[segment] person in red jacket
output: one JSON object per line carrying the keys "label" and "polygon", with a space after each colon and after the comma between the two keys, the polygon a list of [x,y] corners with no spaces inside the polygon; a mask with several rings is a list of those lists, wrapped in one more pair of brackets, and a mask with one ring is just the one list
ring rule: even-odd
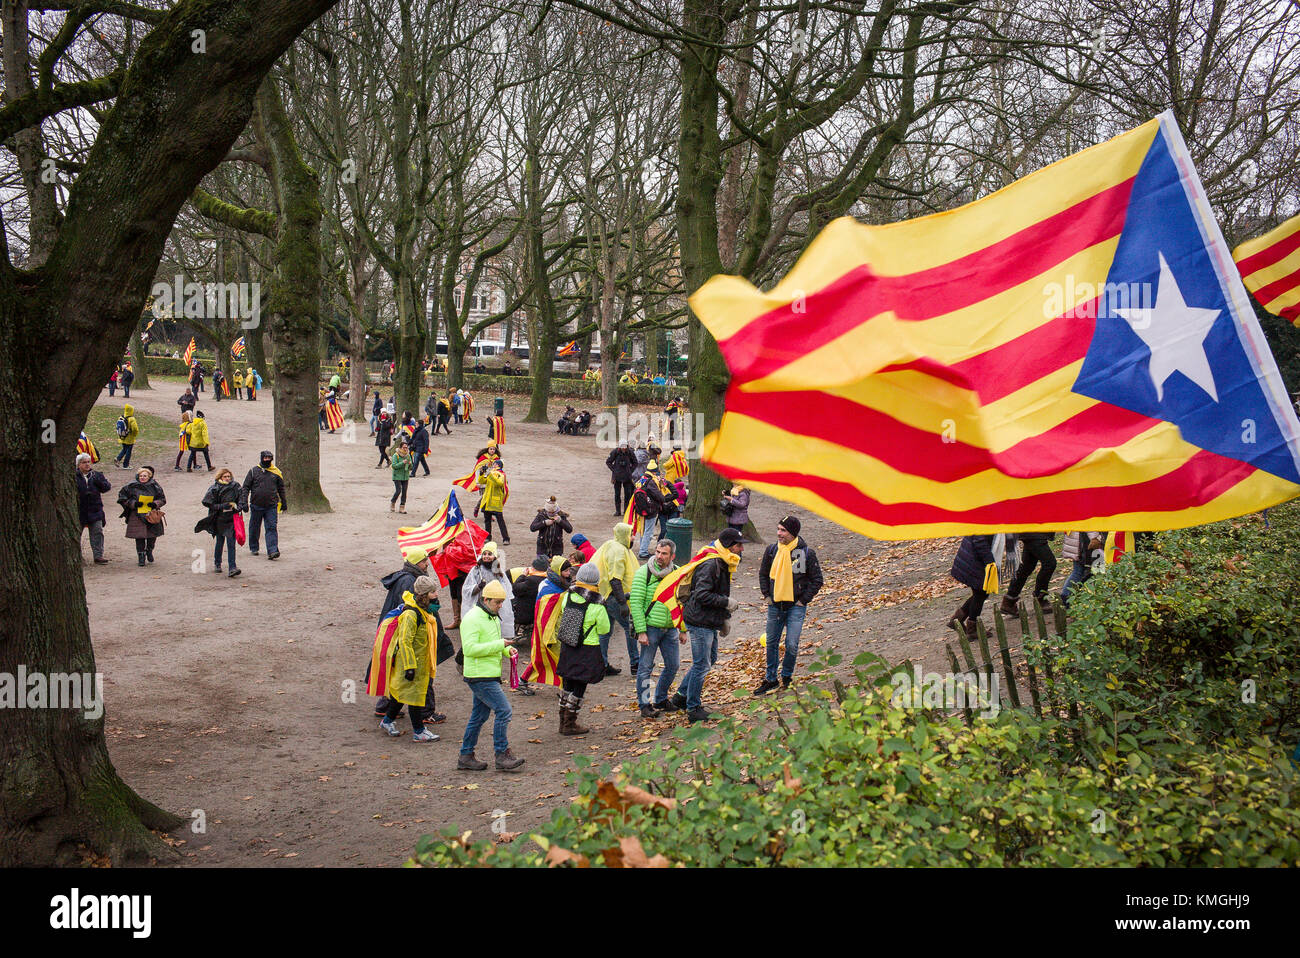
{"label": "person in red jacket", "polygon": [[584,558],[584,562],[591,561],[595,553],[595,548],[583,534],[576,533],[572,535],[570,540],[575,549],[582,554]]}

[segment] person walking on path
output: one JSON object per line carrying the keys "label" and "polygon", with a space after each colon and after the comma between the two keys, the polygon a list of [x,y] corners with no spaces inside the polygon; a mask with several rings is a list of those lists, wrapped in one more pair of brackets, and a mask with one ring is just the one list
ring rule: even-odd
{"label": "person walking on path", "polygon": [[180,463],[188,448],[191,425],[193,421],[193,412],[184,409],[178,428],[178,451],[174,466],[174,471],[181,471]]}
{"label": "person walking on path", "polygon": [[184,394],[177,400],[177,404],[180,406],[182,413],[192,413],[195,408],[197,401],[197,397],[191,388],[187,388]]}
{"label": "person walking on path", "polygon": [[[562,600],[559,629],[560,647],[557,671],[563,681],[560,699],[559,733],[566,736],[585,735],[590,729],[578,724],[577,720],[587,688],[603,680],[606,673],[606,664],[602,646],[607,645],[610,622],[606,609],[598,598],[600,574],[594,563],[587,563],[580,568],[573,583]],[[565,641],[566,636],[572,637],[573,645]]]}
{"label": "person walking on path", "polygon": [[233,392],[233,399],[243,399],[244,377],[241,371],[237,370],[234,375],[232,384]]}
{"label": "person walking on path", "polygon": [[157,538],[165,533],[160,509],[166,502],[165,494],[154,478],[155,470],[149,466],[141,466],[137,472],[135,480],[123,486],[118,495],[118,502],[122,507],[122,516],[126,521],[125,537],[135,540],[139,567],[154,561],[154,550]]}
{"label": "person walking on path", "polygon": [[457,770],[481,771],[487,769],[487,763],[477,760],[475,751],[480,731],[490,714],[494,714],[493,737],[496,770],[513,771],[524,765],[524,759],[514,756],[508,741],[508,728],[513,710],[502,688],[501,675],[504,658],[516,655],[517,639],[505,637],[500,615],[508,594],[501,583],[494,580],[486,584],[479,599],[465,615],[459,627],[464,658],[463,677],[473,697],[473,705],[463,737],[457,764]]}
{"label": "person walking on path", "polygon": [[393,512],[400,496],[400,512],[404,514],[405,510],[409,481],[414,465],[414,459],[407,440],[403,438],[399,442],[391,458],[391,475],[394,486],[394,492],[390,500],[390,512]]}
{"label": "person walking on path", "polygon": [[76,458],[76,483],[78,494],[78,512],[81,529],[89,529],[89,539],[95,565],[110,562],[104,555],[104,539],[103,530],[106,519],[101,494],[111,490],[111,484],[102,473],[93,469],[92,457],[87,453],[79,453]]}
{"label": "person walking on path", "polygon": [[[674,625],[668,608],[653,598],[662,578],[674,570],[675,546],[671,540],[664,539],[657,543],[655,553],[646,564],[638,569],[633,579],[629,601],[630,614],[639,647],[637,678],[637,696],[641,717],[654,720],[666,712],[677,711],[668,697],[680,664],[680,645],[686,643],[686,637]],[[652,678],[656,653],[661,654],[663,666],[655,693],[651,696]]]}
{"label": "person walking on path", "polygon": [[[462,603],[471,609],[478,604],[479,599],[487,585],[494,581],[499,583],[509,596],[514,590],[507,573],[504,557],[500,553],[496,543],[489,541],[484,544],[475,567],[468,572],[462,586]],[[508,603],[497,612],[500,619],[503,634],[513,636],[516,631],[512,605]]]}
{"label": "person walking on path", "polygon": [[410,442],[411,453],[413,458],[413,463],[411,467],[411,478],[415,477],[418,469],[422,466],[424,470],[424,476],[431,475],[426,459],[430,446],[430,437],[423,420],[417,420]]}
{"label": "person walking on path", "polygon": [[530,525],[530,530],[537,533],[536,548],[536,555],[550,558],[563,554],[565,547],[565,535],[572,532],[572,525],[567,513],[559,509],[556,498],[553,494],[543,505]]}
{"label": "person walking on path", "polygon": [[273,463],[274,455],[270,450],[262,450],[258,465],[250,469],[243,483],[239,506],[245,512],[251,512],[247,541],[251,555],[258,555],[261,528],[265,523],[267,558],[271,560],[279,559],[280,554],[278,543],[278,512],[288,510],[283,474]]}
{"label": "person walking on path", "polygon": [[688,597],[681,609],[691,643],[692,665],[671,701],[678,709],[685,709],[691,723],[707,720],[713,714],[704,706],[702,695],[705,678],[717,661],[719,636],[728,635],[730,615],[740,604],[730,594],[731,579],[743,553],[743,539],[734,529],[724,529],[713,544],[719,555],[709,557],[692,571]]}
{"label": "person walking on path", "polygon": [[1105,540],[1105,533],[1098,531],[1070,532],[1065,534],[1061,558],[1072,563],[1072,569],[1062,587],[1061,596],[1062,604],[1068,608],[1071,593],[1091,577],[1093,568],[1092,562],[1101,555]]}
{"label": "person walking on path", "polygon": [[731,487],[730,491],[722,496],[722,510],[725,516],[729,527],[743,534],[743,530],[749,519],[748,512],[750,501],[750,491],[741,484],[737,483]]}
{"label": "person walking on path", "polygon": [[[377,629],[389,613],[402,604],[404,594],[413,591],[416,580],[429,574],[430,562],[427,551],[423,547],[413,546],[403,552],[404,563],[400,569],[385,576],[379,581],[387,591],[377,622]],[[441,623],[438,609],[434,608],[431,614],[437,627],[436,660],[438,664],[455,655],[455,650]],[[424,721],[434,724],[439,724],[446,720],[446,716],[436,711],[436,702],[431,689]],[[377,700],[374,711],[375,715],[381,717],[386,714],[390,699],[385,696]],[[366,682],[370,682],[370,666],[367,667]],[[435,598],[433,605],[438,605]]]}
{"label": "person walking on path", "polygon": [[780,686],[787,689],[792,681],[807,607],[824,583],[819,561],[815,552],[800,535],[801,523],[796,516],[788,516],[778,521],[777,541],[765,550],[759,568],[759,584],[762,595],[768,601],[766,627],[766,668],[764,679],[752,694],[762,695],[778,687],[777,679],[778,659],[782,630],[785,634],[785,650],[780,662]]}
{"label": "person walking on path", "polygon": [[633,474],[638,466],[635,454],[629,447],[627,441],[623,440],[607,457],[606,464],[611,472],[611,481],[614,487],[615,515],[622,516],[634,490]]}
{"label": "person walking on path", "polygon": [[374,400],[371,412],[370,423],[370,436],[375,436],[377,427],[383,408],[382,398],[378,389],[375,389]]}
{"label": "person walking on path", "polygon": [[439,398],[437,402],[436,411],[437,417],[434,429],[434,435],[440,430],[450,435],[449,423],[452,416],[451,396],[454,396],[454,391],[448,398]]}
{"label": "person walking on path", "polygon": [[134,414],[134,406],[128,403],[123,406],[123,412],[117,421],[116,428],[121,448],[114,461],[126,469],[130,469],[130,460],[134,445],[140,433],[138,422]]}
{"label": "person walking on path", "polygon": [[236,553],[236,539],[234,525],[235,516],[239,508],[240,486],[234,482],[231,470],[222,467],[202,499],[202,504],[209,509],[208,523],[209,531],[215,536],[214,567],[217,573],[222,572],[222,553],[224,544],[228,557],[228,577],[237,577],[242,573],[237,566]]}
{"label": "person walking on path", "polygon": [[122,370],[119,380],[120,384],[123,388],[124,398],[130,398],[130,389],[135,377],[133,369],[130,363],[127,363]]}
{"label": "person walking on path", "polygon": [[979,617],[989,593],[997,591],[997,562],[992,550],[993,535],[971,535],[962,539],[950,571],[952,577],[971,589],[971,595],[955,612],[947,625],[956,623],[964,629],[968,637],[974,638],[977,633],[976,621]]}
{"label": "person walking on path", "polygon": [[414,742],[437,742],[441,737],[426,728],[426,720],[433,718],[433,681],[436,675],[436,649],[440,632],[436,617],[438,580],[428,576],[420,576],[413,581],[411,590],[404,592],[401,598],[402,610],[399,616],[386,683],[387,703],[380,727],[392,737],[402,735],[394,723],[404,704],[408,706]]}
{"label": "person walking on path", "polygon": [[388,452],[391,445],[394,423],[385,411],[379,415],[375,432],[376,439],[375,444],[379,448],[380,458],[375,468],[380,469],[385,464],[392,464]]}
{"label": "person walking on path", "polygon": [[216,468],[212,465],[209,453],[210,443],[210,435],[204,412],[200,410],[195,413],[188,432],[188,440],[189,454],[186,471],[190,472],[196,467],[198,454],[202,454],[208,472],[212,472]]}
{"label": "person walking on path", "polygon": [[119,381],[119,373],[118,368],[115,367],[111,373],[107,384],[110,397],[115,396],[115,392]]}
{"label": "person walking on path", "polygon": [[505,475],[499,464],[495,464],[483,477],[483,491],[479,504],[485,520],[484,527],[490,537],[492,533],[492,522],[495,517],[499,527],[501,541],[503,545],[510,545],[509,534],[504,518],[503,511],[508,495]]}
{"label": "person walking on path", "polygon": [[[611,622],[616,623],[623,628],[628,654],[630,677],[636,682],[638,663],[638,646],[632,626],[628,607],[629,595],[638,565],[636,554],[630,549],[632,528],[629,524],[621,522],[614,525],[612,538],[606,541],[598,548],[592,561],[599,571],[599,592]],[[608,651],[609,634],[611,630],[607,629],[601,644],[601,651],[605,658],[607,675],[617,675],[620,670],[610,665]]]}
{"label": "person walking on path", "polygon": [[1024,545],[1021,560],[1000,603],[1000,610],[1004,615],[1019,616],[1018,602],[1022,590],[1036,566],[1039,566],[1034,588],[1034,596],[1041,603],[1044,613],[1051,614],[1051,602],[1047,589],[1056,568],[1057,562],[1050,544],[1056,535],[1052,532],[1018,532],[1015,537]]}

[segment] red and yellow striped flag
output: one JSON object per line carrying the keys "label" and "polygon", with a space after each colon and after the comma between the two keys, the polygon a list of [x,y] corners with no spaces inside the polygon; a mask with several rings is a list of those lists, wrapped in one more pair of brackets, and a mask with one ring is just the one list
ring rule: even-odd
{"label": "red and yellow striped flag", "polygon": [[1037,172],[986,198],[947,212],[881,227],[842,218],[826,227],[779,285],[764,294],[739,277],[713,277],[689,301],[718,344],[732,374],[720,428],[703,440],[701,458],[722,475],[809,509],[859,533],[887,540],[1020,530],[1181,528],[1256,511],[1300,495],[1300,424],[1171,113]]}
{"label": "red and yellow striped flag", "polygon": [[667,574],[661,581],[654,595],[654,601],[663,603],[668,610],[675,627],[679,629],[684,627],[683,613],[677,596],[679,588],[684,585],[688,590],[695,570],[701,563],[711,558],[724,556],[716,540],[702,548],[689,562]]}
{"label": "red and yellow striped flag", "polygon": [[664,469],[665,478],[670,482],[675,482],[680,479],[688,478],[690,469],[688,460],[684,452],[675,449],[670,455],[669,460]]}
{"label": "red and yellow striped flag", "polygon": [[343,428],[344,424],[344,418],[337,401],[331,398],[326,400],[325,405],[325,411],[327,426],[332,430]]}
{"label": "red and yellow striped flag", "polygon": [[537,599],[532,638],[530,662],[521,677],[525,681],[536,681],[559,687],[562,682],[557,670],[560,647],[558,629],[565,592],[558,591]]}
{"label": "red and yellow striped flag", "polygon": [[196,349],[196,345],[194,337],[192,337],[183,355],[183,360],[187,368],[189,367]]}
{"label": "red and yellow striped flag", "polygon": [[491,418],[491,430],[490,439],[498,445],[504,445],[506,441],[505,419],[501,416],[495,416]]}
{"label": "red and yellow striped flag", "polygon": [[635,545],[644,533],[644,524],[646,520],[634,511],[633,504],[635,497],[635,493],[627,498],[628,499],[623,518],[623,522],[628,524],[632,527],[631,542]]}
{"label": "red and yellow striped flag", "polygon": [[81,432],[77,444],[77,450],[78,454],[88,454],[91,458],[92,464],[100,462],[97,450],[92,441],[88,438],[84,432]]}
{"label": "red and yellow striped flag", "polygon": [[1266,234],[1243,243],[1233,250],[1233,257],[1247,287],[1266,310],[1300,326],[1300,215],[1296,215]]}
{"label": "red and yellow striped flag", "polygon": [[372,648],[372,654],[367,683],[367,694],[374,696],[386,696],[389,668],[394,652],[393,646],[400,616],[406,607],[403,603],[390,611],[380,622]]}

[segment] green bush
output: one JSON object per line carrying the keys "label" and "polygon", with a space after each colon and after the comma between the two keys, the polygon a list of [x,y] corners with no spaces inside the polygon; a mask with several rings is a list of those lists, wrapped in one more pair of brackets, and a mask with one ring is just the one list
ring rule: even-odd
{"label": "green bush", "polygon": [[[476,406],[492,396],[510,394],[531,394],[532,378],[526,375],[492,375],[467,373],[463,376],[465,385],[476,397]],[[551,380],[550,397],[583,400],[591,405],[591,411],[596,412],[594,406],[600,402],[600,383],[576,378],[556,376]],[[666,404],[670,391],[668,386],[638,385],[619,386],[619,399],[621,403],[647,405]],[[447,378],[444,372],[423,377],[426,387],[445,392]],[[671,389],[671,394],[685,395],[687,387],[680,385]]]}
{"label": "green bush", "polygon": [[1267,733],[1282,747],[1294,749],[1300,738],[1300,609],[1291,590],[1300,578],[1300,554],[1293,548],[1300,531],[1300,503],[1289,503],[1262,515],[1164,533],[1088,582],[1070,608],[1074,618],[1059,654],[1058,674],[1079,708],[1081,721],[1109,727],[1113,736],[1156,729],[1178,738],[1189,736],[1244,741]]}
{"label": "green bush", "polygon": [[609,765],[596,768],[577,756],[577,799],[556,808],[542,829],[504,845],[477,840],[450,829],[418,841],[412,865],[542,866],[559,849],[597,865],[616,859],[621,839],[636,837],[646,853],[687,865],[921,865],[1300,865],[1300,815],[1293,800],[1300,782],[1296,772],[1266,739],[1223,751],[1155,740],[1112,743],[1099,725],[1080,732],[1085,761],[1074,760],[1053,744],[1063,737],[1060,719],[1036,720],[1029,711],[1004,709],[996,719],[966,726],[954,717],[892,706],[881,663],[865,652],[855,662],[858,685],[827,690],[804,685],[778,705],[766,700],[750,704],[746,721],[722,720],[716,731],[698,726],[623,768],[627,781],[668,799],[664,806],[627,803],[611,783]]}

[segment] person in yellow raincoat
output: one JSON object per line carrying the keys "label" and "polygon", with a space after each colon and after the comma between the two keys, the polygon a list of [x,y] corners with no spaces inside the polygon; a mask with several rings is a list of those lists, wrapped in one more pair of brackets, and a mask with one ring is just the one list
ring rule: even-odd
{"label": "person in yellow raincoat", "polygon": [[413,731],[413,742],[438,742],[439,736],[425,728],[425,718],[433,709],[425,707],[430,701],[436,669],[435,656],[437,627],[430,608],[436,601],[437,580],[428,576],[421,576],[413,583],[412,590],[403,594],[403,609],[399,617],[387,682],[388,707],[380,727],[392,737],[401,735],[394,722],[404,704],[408,705]]}
{"label": "person in yellow raincoat", "polygon": [[[620,521],[613,528],[613,537],[597,548],[592,560],[599,571],[599,592],[611,622],[623,626],[628,651],[630,675],[636,681],[639,649],[630,618],[629,601],[632,584],[639,565],[637,557],[631,548],[632,525]],[[609,664],[608,646],[613,627],[602,637],[601,650],[605,660],[607,676],[617,674],[621,671]]]}
{"label": "person in yellow raincoat", "polygon": [[509,534],[502,512],[508,495],[505,476],[499,464],[495,463],[483,476],[482,485],[483,491],[479,506],[485,518],[485,529],[490,537],[492,533],[492,522],[495,517],[499,526],[502,545],[509,545]]}

